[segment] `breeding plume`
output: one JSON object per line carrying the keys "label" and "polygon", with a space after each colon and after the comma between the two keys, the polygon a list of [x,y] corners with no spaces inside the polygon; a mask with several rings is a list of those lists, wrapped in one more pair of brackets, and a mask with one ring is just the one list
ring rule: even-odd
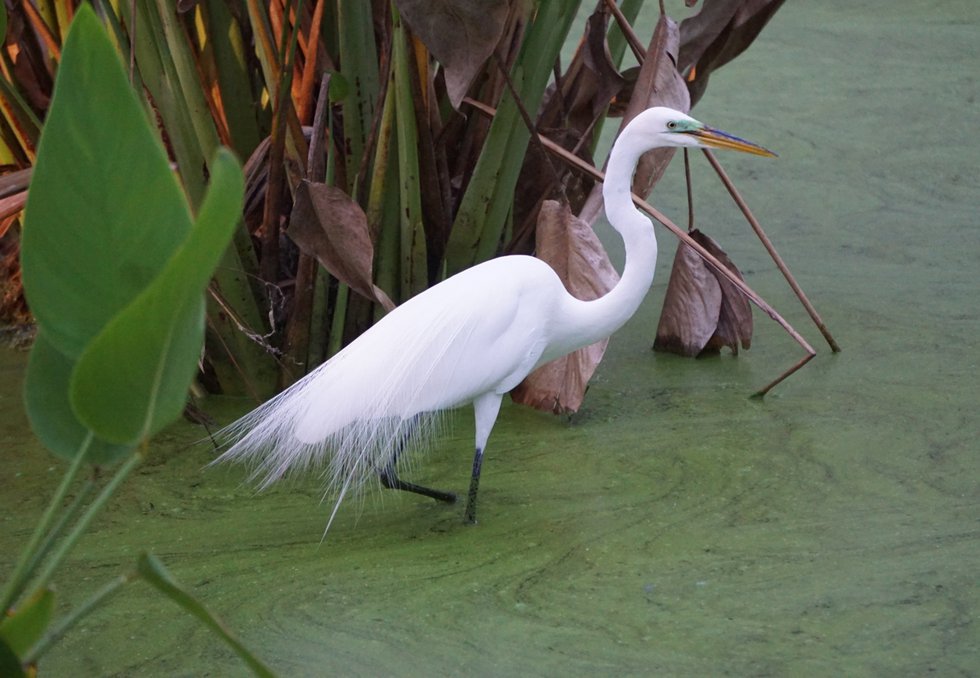
{"label": "breeding plume", "polygon": [[346,493],[377,476],[385,487],[417,493],[451,503],[457,495],[405,482],[398,477],[396,466],[401,452],[424,444],[438,428],[439,412],[472,403],[475,415],[475,447],[465,520],[476,523],[476,501],[484,451],[504,396],[538,366],[611,335],[633,315],[652,283],[658,247],[651,221],[634,206],[630,189],[633,172],[642,154],[657,147],[715,147],[772,157],[767,149],[706,126],[679,111],[660,107],[645,110],[627,125],[610,152],[603,191],[607,219],[624,239],[626,259],[621,279],[611,291],[599,299],[584,302],[571,296],[550,266],[532,256],[502,256],[453,276],[402,304],[327,362],[282,393],[222,431],[219,438],[230,447],[218,459],[247,462],[264,488],[290,471],[320,468],[339,503]]}

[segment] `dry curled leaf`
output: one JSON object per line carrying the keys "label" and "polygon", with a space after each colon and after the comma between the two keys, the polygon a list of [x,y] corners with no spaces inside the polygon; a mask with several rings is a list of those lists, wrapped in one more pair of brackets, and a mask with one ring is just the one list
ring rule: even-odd
{"label": "dry curled leaf", "polygon": [[[753,326],[750,303],[736,287],[702,259],[693,249],[681,242],[676,252],[653,349],[691,357],[720,351],[726,345],[737,355],[740,345],[747,350],[750,346]],[[689,235],[741,279],[741,274],[728,256],[715,241],[695,229]]]}
{"label": "dry curled leaf", "polygon": [[288,235],[304,253],[314,257],[335,277],[363,296],[379,303],[389,312],[395,306],[385,292],[373,284],[372,271],[374,253],[366,215],[360,206],[341,190],[335,187],[303,180],[297,187],[288,231]]}
{"label": "dry curled leaf", "polygon": [[[619,278],[600,242],[588,224],[573,215],[567,206],[551,200],[544,202],[540,211],[537,227],[537,256],[555,269],[568,291],[578,299],[591,300],[604,295],[618,282]],[[513,401],[557,414],[577,411],[581,404],[589,381],[602,357],[608,340],[602,340],[542,366],[530,374],[511,394]]]}
{"label": "dry curled leaf", "polygon": [[736,57],[751,44],[785,0],[717,0],[703,4],[700,12],[682,22],[680,26],[680,49],[678,69],[686,78],[692,105],[696,104],[704,92],[710,74]]}
{"label": "dry curled leaf", "polygon": [[396,5],[402,17],[412,31],[440,63],[444,69],[447,92],[454,108],[458,108],[470,85],[494,50],[503,32],[510,7],[508,0],[396,0]]}

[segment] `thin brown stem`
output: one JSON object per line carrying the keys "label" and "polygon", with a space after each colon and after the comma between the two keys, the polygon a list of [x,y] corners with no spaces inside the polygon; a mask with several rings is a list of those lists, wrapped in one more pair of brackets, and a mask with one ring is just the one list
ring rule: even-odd
{"label": "thin brown stem", "polygon": [[702,149],[703,152],[769,254],[825,339],[833,352],[837,352],[841,350],[820,316],[807,297],[782,259],[741,195],[713,153],[707,149]]}
{"label": "thin brown stem", "polygon": [[619,8],[615,0],[605,0],[605,4],[615,19],[637,61],[642,64],[644,60],[646,51],[643,47],[641,42],[630,24]]}
{"label": "thin brown stem", "polygon": [[694,230],[695,219],[694,216],[693,193],[693,186],[690,165],[689,152],[687,148],[683,148],[683,152],[688,208],[688,233]]}

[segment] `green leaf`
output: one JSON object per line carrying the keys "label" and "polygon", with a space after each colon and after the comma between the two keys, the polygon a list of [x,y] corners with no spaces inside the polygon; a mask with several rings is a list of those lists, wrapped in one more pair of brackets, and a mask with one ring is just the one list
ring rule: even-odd
{"label": "green leaf", "polygon": [[204,305],[203,292],[237,225],[243,200],[244,184],[240,167],[230,152],[221,149],[212,162],[211,184],[192,232],[167,264],[163,272],[93,340],[80,357],[71,381],[70,401],[79,419],[101,437],[116,443],[135,443],[154,434],[180,414],[186,402],[186,394],[197,367],[204,335]]}
{"label": "green leaf", "polygon": [[[68,394],[71,375],[76,362],[58,351],[47,338],[46,333],[42,328],[38,333],[30,355],[24,388],[25,406],[32,428],[39,439],[56,456],[69,460],[75,458],[91,433],[78,419],[71,408]],[[89,443],[86,460],[94,464],[109,464],[127,455],[133,447],[111,444],[94,437]]]}
{"label": "green leaf", "polygon": [[168,158],[127,80],[118,56],[90,6],[81,5],[67,37],[50,108],[41,139],[26,210],[22,247],[23,281],[29,304],[49,342],[67,358],[78,358],[92,337],[156,277],[190,229],[191,217],[181,189],[169,166]]}
{"label": "green leaf", "polygon": [[0,3],[0,43],[3,43],[6,35],[7,29],[8,17],[5,3]]}
{"label": "green leaf", "polygon": [[148,553],[142,553],[139,558],[137,568],[140,575],[148,582],[206,625],[226,642],[257,676],[274,676],[273,672],[260,660],[251,653],[233,634],[228,628],[188,591],[176,581],[158,558]]}
{"label": "green leaf", "polygon": [[350,95],[352,88],[348,79],[344,77],[342,73],[338,71],[334,71],[330,73],[330,79],[328,92],[329,100],[334,103],[342,101]]}
{"label": "green leaf", "polygon": [[19,657],[23,657],[30,648],[43,636],[51,621],[54,609],[55,595],[50,589],[45,588],[41,590],[24,603],[13,616],[5,619],[0,624],[0,639]]}
{"label": "green leaf", "polygon": [[18,657],[2,638],[0,638],[0,675],[12,678],[20,678],[26,675],[23,670],[21,663]]}

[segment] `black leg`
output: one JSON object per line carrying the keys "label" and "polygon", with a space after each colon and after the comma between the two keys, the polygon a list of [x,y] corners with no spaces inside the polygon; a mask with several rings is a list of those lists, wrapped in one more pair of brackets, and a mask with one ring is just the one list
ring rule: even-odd
{"label": "black leg", "polygon": [[474,457],[470,488],[469,488],[467,504],[465,516],[465,522],[469,524],[476,524],[476,505],[481,469],[482,469],[483,449],[477,447]]}
{"label": "black leg", "polygon": [[398,478],[394,466],[394,459],[392,464],[383,470],[379,472],[380,479],[384,488],[406,491],[419,494],[430,497],[436,500],[448,503],[456,503],[457,497],[455,493],[438,490],[429,488],[404,481]]}
{"label": "black leg", "polygon": [[381,483],[385,488],[405,491],[427,496],[436,500],[448,503],[456,503],[457,497],[455,493],[437,490],[404,481],[398,477],[396,467],[398,459],[410,438],[415,425],[413,420],[391,459],[390,463],[385,468],[378,470]]}

